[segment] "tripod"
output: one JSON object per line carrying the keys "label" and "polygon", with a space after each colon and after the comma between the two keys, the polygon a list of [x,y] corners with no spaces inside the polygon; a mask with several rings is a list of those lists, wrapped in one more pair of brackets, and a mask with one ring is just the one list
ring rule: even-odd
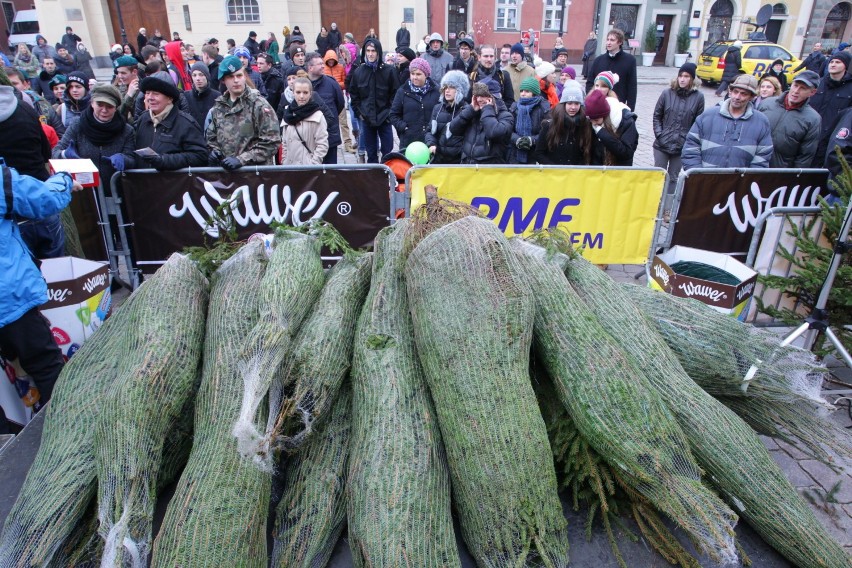
{"label": "tripod", "polygon": [[[781,346],[786,346],[790,344],[806,332],[822,331],[833,345],[841,358],[845,361],[846,365],[852,368],[852,358],[829,326],[828,315],[826,308],[829,295],[844,255],[852,249],[852,245],[848,241],[852,219],[852,200],[846,210],[843,223],[837,240],[834,245],[833,252],[826,276],[815,305],[810,315],[803,324],[782,341]],[[806,343],[808,347],[813,343],[812,334],[807,339]]]}

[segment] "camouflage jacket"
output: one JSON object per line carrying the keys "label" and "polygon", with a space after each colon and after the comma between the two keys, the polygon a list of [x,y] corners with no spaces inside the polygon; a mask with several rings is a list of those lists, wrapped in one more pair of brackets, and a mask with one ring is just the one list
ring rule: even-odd
{"label": "camouflage jacket", "polygon": [[237,100],[232,102],[227,93],[217,99],[212,109],[210,124],[206,132],[207,143],[210,150],[220,150],[225,157],[235,156],[245,165],[251,164],[262,165],[273,165],[273,158],[282,142],[276,112],[256,90],[247,88]]}

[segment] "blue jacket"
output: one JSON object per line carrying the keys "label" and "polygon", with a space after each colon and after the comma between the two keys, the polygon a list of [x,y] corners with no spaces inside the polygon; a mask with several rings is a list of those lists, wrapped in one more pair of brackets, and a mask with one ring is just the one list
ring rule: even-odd
{"label": "blue jacket", "polygon": [[769,167],[773,154],[773,144],[769,121],[764,114],[754,110],[752,103],[748,105],[743,115],[737,118],[732,117],[729,111],[730,100],[725,100],[720,105],[711,107],[698,117],[688,133],[681,155],[684,170],[700,167],[711,168],[764,168]]}
{"label": "blue jacket", "polygon": [[[17,223],[12,219],[6,218],[7,208],[2,177],[0,175],[0,328],[16,321],[27,312],[47,301],[47,285],[39,269],[35,264],[21,236]],[[32,177],[18,174],[16,170],[10,168],[14,213],[22,217],[33,219],[39,219],[55,215],[70,203],[72,181],[70,175],[63,173],[57,174],[42,182]]]}

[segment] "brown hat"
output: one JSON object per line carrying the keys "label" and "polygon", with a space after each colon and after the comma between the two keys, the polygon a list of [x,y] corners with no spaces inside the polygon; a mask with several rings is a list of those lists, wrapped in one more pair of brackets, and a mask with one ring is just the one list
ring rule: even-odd
{"label": "brown hat", "polygon": [[97,84],[91,91],[91,100],[94,102],[103,102],[116,107],[120,106],[121,102],[121,96],[117,88],[108,84]]}
{"label": "brown hat", "polygon": [[306,52],[303,46],[299,45],[291,45],[289,49],[291,60],[296,54],[300,53],[305,54]]}
{"label": "brown hat", "polygon": [[730,85],[728,89],[737,88],[745,90],[755,95],[758,95],[758,81],[754,76],[747,74],[739,74]]}
{"label": "brown hat", "polygon": [[482,82],[477,82],[473,84],[471,92],[473,97],[477,96],[488,97],[492,96],[489,90],[488,85]]}

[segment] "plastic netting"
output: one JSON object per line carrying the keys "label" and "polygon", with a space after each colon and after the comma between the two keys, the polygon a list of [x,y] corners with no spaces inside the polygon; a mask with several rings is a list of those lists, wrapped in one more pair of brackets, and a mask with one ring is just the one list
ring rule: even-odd
{"label": "plastic netting", "polygon": [[270,476],[239,456],[231,430],[240,407],[243,385],[238,373],[237,362],[243,353],[243,343],[235,339],[247,337],[257,321],[261,296],[261,285],[267,261],[262,242],[253,242],[244,246],[212,275],[204,347],[201,383],[196,401],[193,448],[167,510],[153,548],[152,566],[173,568],[177,566],[219,568],[223,566],[262,567],[267,566],[266,529],[271,489]]}
{"label": "plastic netting", "polygon": [[98,482],[98,504],[99,534],[105,541],[101,566],[105,568],[129,566],[142,568],[147,565],[150,555],[152,524],[157,495],[156,486],[167,433],[175,427],[188,400],[195,397],[202,351],[208,295],[208,281],[188,258],[175,254],[155,273],[163,293],[156,304],[146,306],[148,311],[137,310],[133,322],[133,331],[118,362],[119,373],[103,400],[96,424],[94,441]]}
{"label": "plastic netting", "polygon": [[347,382],[336,393],[336,398],[328,414],[296,454],[289,458],[284,469],[284,488],[282,497],[276,509],[273,550],[270,567],[300,567],[309,568],[326,566],[345,525],[346,517],[345,489],[347,476],[351,422],[351,389]]}
{"label": "plastic netting", "polygon": [[689,440],[695,458],[708,475],[708,479],[744,519],[774,548],[795,564],[811,567],[850,567],[850,557],[827,532],[772,459],[754,431],[732,411],[704,391],[690,378],[666,343],[612,278],[585,260],[579,258],[571,261],[567,274],[571,284],[595,314],[599,322],[639,364],[655,389],[673,412]]}
{"label": "plastic netting", "polygon": [[[623,285],[623,289],[648,319],[672,350],[689,376],[705,390],[733,410],[758,432],[784,440],[814,458],[834,467],[849,467],[852,462],[852,433],[827,419],[828,404],[820,396],[821,383],[827,371],[819,365],[812,353],[793,346],[780,346],[781,339],[777,334],[741,322],[695,300],[679,298],[635,285]],[[742,382],[753,366],[757,371],[749,382]]]}
{"label": "plastic netting", "polygon": [[[239,453],[264,471],[271,472],[273,463],[272,440],[274,424],[280,412],[281,396],[267,397],[273,383],[280,373],[299,327],[310,312],[314,303],[319,296],[325,280],[320,253],[320,242],[316,237],[297,232],[278,229],[275,234],[272,253],[260,287],[259,317],[255,326],[249,333],[242,336],[234,336],[233,340],[244,337],[238,368],[244,384],[241,407],[233,429]],[[268,400],[270,405],[263,414],[263,420],[257,415],[263,400]]]}
{"label": "plastic netting", "polygon": [[455,504],[459,514],[462,534],[477,562],[481,567],[532,565],[565,566],[568,562],[567,525],[560,506],[554,467],[545,426],[530,383],[529,366],[535,308],[533,296],[512,249],[494,224],[487,220],[467,216],[427,234],[411,253],[405,267],[407,291],[413,317],[416,345],[434,401],[447,455]]}
{"label": "plastic netting", "polygon": [[690,451],[688,441],[672,414],[633,360],[620,346],[618,340],[605,330],[572,288],[562,270],[564,255],[549,255],[541,248],[514,238],[512,245],[530,281],[536,302],[534,341],[536,356],[552,379],[560,399],[579,430],[600,456],[616,469],[629,485],[675,522],[686,530],[701,549],[725,562],[734,561],[737,556],[733,535],[736,516],[721,500],[701,483],[700,472]]}
{"label": "plastic netting", "polygon": [[445,455],[433,406],[414,347],[413,331],[403,276],[403,239],[408,220],[400,220],[391,228],[385,229],[376,236],[371,287],[357,323],[351,374],[353,394],[351,451],[347,492],[347,512],[350,548],[355,566],[415,566],[422,567],[460,566],[450,510],[450,487]]}
{"label": "plastic netting", "polygon": [[288,451],[296,448],[310,436],[315,422],[320,422],[326,417],[351,364],[353,339],[357,318],[370,285],[372,254],[361,254],[349,258],[343,257],[330,271],[325,285],[310,314],[301,326],[293,342],[283,370],[274,381],[270,390],[271,408],[282,408],[273,432],[279,445]]}
{"label": "plastic netting", "polygon": [[[96,494],[96,472],[94,446],[94,425],[107,393],[119,374],[121,364],[130,346],[135,344],[140,317],[156,313],[163,297],[171,293],[163,276],[155,274],[130,296],[125,302],[81,348],[64,367],[47,408],[40,447],[17,499],[6,521],[0,543],[0,567],[24,567],[63,564],[65,556],[82,537],[78,530]],[[184,325],[180,311],[173,315],[178,326]]]}

